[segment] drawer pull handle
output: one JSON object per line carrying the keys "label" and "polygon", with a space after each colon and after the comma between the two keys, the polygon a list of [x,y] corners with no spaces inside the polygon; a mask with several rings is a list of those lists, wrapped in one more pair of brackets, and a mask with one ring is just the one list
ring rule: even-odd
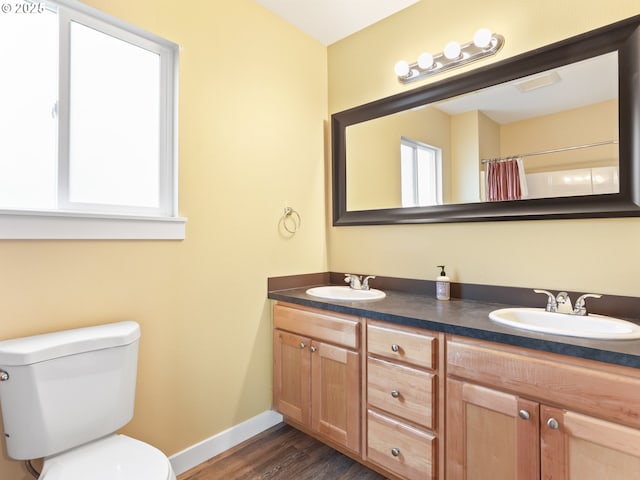
{"label": "drawer pull handle", "polygon": [[530,413],[526,410],[523,409],[519,410],[519,417],[524,420],[528,420],[530,417]]}
{"label": "drawer pull handle", "polygon": [[400,394],[401,393],[397,390],[392,390],[391,392],[391,396],[394,398],[399,398]]}
{"label": "drawer pull handle", "polygon": [[391,350],[394,352],[399,352],[400,348],[399,345],[395,344],[392,344],[391,346]]}
{"label": "drawer pull handle", "polygon": [[391,449],[391,453],[394,457],[398,457],[400,454],[400,450],[397,448],[393,448]]}
{"label": "drawer pull handle", "polygon": [[559,427],[559,423],[556,419],[552,417],[547,420],[547,425],[550,429],[557,430]]}
{"label": "drawer pull handle", "polygon": [[300,345],[299,345],[301,349],[302,349],[306,348],[306,344],[304,342],[300,342]]}

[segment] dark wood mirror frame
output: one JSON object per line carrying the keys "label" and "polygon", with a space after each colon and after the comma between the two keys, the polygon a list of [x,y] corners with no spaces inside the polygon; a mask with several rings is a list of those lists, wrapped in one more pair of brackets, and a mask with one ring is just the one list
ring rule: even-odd
{"label": "dark wood mirror frame", "polygon": [[[458,222],[623,217],[640,216],[640,15],[631,18],[456,76],[332,115],[333,226]],[[619,166],[620,192],[613,194],[492,202],[455,204],[435,206],[352,211],[347,210],[346,147],[346,128],[352,125],[544,71],[614,51],[618,53],[619,103]]]}

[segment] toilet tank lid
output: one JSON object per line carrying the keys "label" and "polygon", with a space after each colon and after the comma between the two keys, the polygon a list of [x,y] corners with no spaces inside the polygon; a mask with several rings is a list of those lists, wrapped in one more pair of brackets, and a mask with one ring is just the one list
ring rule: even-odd
{"label": "toilet tank lid", "polygon": [[15,339],[0,341],[0,366],[15,366],[28,365],[60,357],[108,348],[129,345],[140,338],[140,328],[137,322],[131,321],[123,321],[114,323],[49,333]]}

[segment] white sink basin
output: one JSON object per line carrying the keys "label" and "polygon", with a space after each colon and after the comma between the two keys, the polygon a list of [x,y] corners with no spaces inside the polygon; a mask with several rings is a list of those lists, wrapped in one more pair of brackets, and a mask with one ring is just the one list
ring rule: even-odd
{"label": "white sink basin", "polygon": [[489,318],[493,321],[501,324],[521,329],[551,334],[598,339],[640,339],[640,325],[620,319],[594,314],[586,316],[547,312],[543,309],[529,308],[506,308],[493,311],[489,314]]}
{"label": "white sink basin", "polygon": [[382,291],[374,289],[364,290],[357,290],[353,289],[348,286],[323,286],[310,288],[305,292],[309,295],[321,298],[335,300],[345,300],[349,301],[370,300],[383,298],[387,295]]}

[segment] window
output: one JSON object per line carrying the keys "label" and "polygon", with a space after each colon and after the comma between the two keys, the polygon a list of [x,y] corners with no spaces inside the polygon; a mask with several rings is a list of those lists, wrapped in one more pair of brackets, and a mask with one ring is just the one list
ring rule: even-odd
{"label": "window", "polygon": [[401,161],[401,183],[402,207],[442,205],[442,176],[441,159],[442,153],[441,149],[402,136],[400,157]]}
{"label": "window", "polygon": [[0,238],[184,238],[184,219],[178,217],[176,182],[177,45],[113,18],[73,0],[7,3],[11,8],[0,16],[0,60],[3,70],[0,82]]}

